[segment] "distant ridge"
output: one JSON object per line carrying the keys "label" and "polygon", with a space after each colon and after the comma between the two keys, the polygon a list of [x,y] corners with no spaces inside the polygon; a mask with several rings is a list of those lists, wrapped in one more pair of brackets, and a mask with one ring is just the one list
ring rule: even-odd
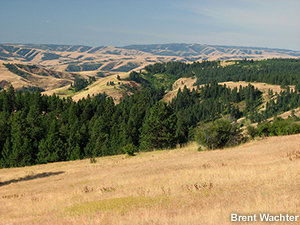
{"label": "distant ridge", "polygon": [[219,60],[254,59],[281,58],[300,58],[300,51],[296,51],[284,49],[279,49],[256,47],[228,46],[218,45],[193,44],[178,43],[173,43],[169,44],[132,45],[122,47],[106,46],[101,46],[95,47],[80,45],[57,45],[47,44],[43,45],[35,44],[0,44],[0,61],[18,63],[33,64],[61,71],[78,72],[87,71],[110,72],[128,72],[132,70],[139,70],[150,64],[157,62],[179,61],[190,62],[205,60]]}
{"label": "distant ridge", "polygon": [[165,55],[184,56],[186,57],[198,55],[209,56],[218,51],[225,54],[232,54],[233,59],[234,58],[243,56],[247,56],[249,58],[255,58],[256,55],[260,57],[266,55],[263,53],[272,53],[276,55],[281,55],[295,57],[300,57],[300,51],[296,51],[284,49],[267,48],[259,47],[230,46],[220,45],[191,44],[182,43],[181,44],[175,43],[172,44],[162,44],[140,45],[131,45],[122,47],[125,49],[137,50],[154,54]]}

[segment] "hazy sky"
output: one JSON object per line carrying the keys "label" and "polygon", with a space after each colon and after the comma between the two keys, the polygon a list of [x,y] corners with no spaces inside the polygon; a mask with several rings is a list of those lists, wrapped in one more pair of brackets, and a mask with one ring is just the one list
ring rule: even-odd
{"label": "hazy sky", "polygon": [[181,43],[193,43],[219,45],[249,46],[277,48],[300,50],[300,0],[174,0],[62,0],[0,0],[0,43],[64,44],[96,46],[107,45],[122,46],[134,44]]}

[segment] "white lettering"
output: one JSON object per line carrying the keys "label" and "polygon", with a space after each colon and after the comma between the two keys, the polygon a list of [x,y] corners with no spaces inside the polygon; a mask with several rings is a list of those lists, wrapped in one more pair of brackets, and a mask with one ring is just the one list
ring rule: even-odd
{"label": "white lettering", "polygon": [[247,221],[247,217],[245,216],[238,216],[240,217],[242,221]]}
{"label": "white lettering", "polygon": [[[280,221],[286,221],[285,218],[285,216],[281,214],[280,215]],[[287,216],[288,218],[288,215]],[[287,219],[287,221],[288,221],[288,220]]]}
{"label": "white lettering", "polygon": [[249,216],[243,215],[231,214],[231,220],[232,222],[239,221],[248,222],[257,221],[257,216],[256,214],[252,215],[247,215]]}
{"label": "white lettering", "polygon": [[[265,222],[284,222],[286,221],[291,222],[298,221],[299,217],[300,216],[296,216],[287,214],[272,215],[270,214],[259,214],[260,221]],[[245,215],[231,214],[231,221],[234,222],[236,221],[241,222],[239,221],[246,222],[250,222],[257,221],[257,216],[256,214],[250,215]]]}
{"label": "white lettering", "polygon": [[274,216],[270,215],[269,216],[268,220],[269,219],[268,221],[274,221]]}
{"label": "white lettering", "polygon": [[269,218],[269,214],[265,215],[267,214],[260,214],[260,220],[263,221],[270,221],[268,220]]}
{"label": "white lettering", "polygon": [[257,218],[256,220],[257,215],[255,213],[253,216],[249,216],[249,221],[257,221]]}
{"label": "white lettering", "polygon": [[287,213],[286,217],[286,221],[289,221],[289,215]]}
{"label": "white lettering", "polygon": [[237,221],[237,214],[231,214],[231,221]]}

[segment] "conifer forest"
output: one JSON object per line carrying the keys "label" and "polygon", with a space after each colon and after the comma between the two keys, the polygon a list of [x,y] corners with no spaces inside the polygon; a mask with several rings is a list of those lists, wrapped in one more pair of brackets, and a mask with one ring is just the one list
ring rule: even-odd
{"label": "conifer forest", "polygon": [[[270,59],[261,61],[246,60],[232,61],[231,65],[221,66],[220,61],[207,61],[190,63],[178,62],[158,63],[146,66],[144,70],[137,72],[131,72],[127,79],[136,82],[140,86],[134,90],[134,95],[125,95],[120,104],[115,104],[112,98],[108,97],[105,93],[87,97],[77,101],[67,98],[61,98],[54,94],[50,96],[44,95],[41,89],[16,91],[13,86],[0,91],[0,167],[12,167],[23,166],[120,154],[124,153],[124,146],[129,145],[134,146],[135,151],[150,151],[156,149],[168,149],[195,140],[195,134],[199,124],[211,123],[225,117],[234,122],[241,118],[250,122],[262,124],[269,118],[290,110],[300,107],[300,59]],[[260,82],[279,85],[284,89],[279,93],[275,93],[271,90],[267,93],[268,99],[263,98],[263,92],[251,85],[231,89],[218,82],[233,81]],[[174,82],[181,77],[193,77],[197,79],[192,90],[185,87],[178,90],[177,95],[168,103],[161,101],[166,92],[170,91]],[[77,81],[72,87],[81,89],[90,83]],[[266,106],[261,110],[263,102]],[[238,127],[246,125],[242,123]]]}

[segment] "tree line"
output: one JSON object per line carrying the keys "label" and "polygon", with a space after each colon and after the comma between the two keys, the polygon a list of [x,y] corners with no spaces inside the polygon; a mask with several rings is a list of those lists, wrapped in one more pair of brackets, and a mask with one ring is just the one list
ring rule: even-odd
{"label": "tree line", "polygon": [[[270,100],[266,105],[265,110],[259,110],[262,102],[262,92],[251,85],[230,89],[224,85],[219,85],[217,79],[210,79],[201,89],[198,85],[192,90],[187,88],[179,89],[175,98],[169,103],[161,101],[165,93],[164,85],[153,85],[141,70],[140,74],[136,72],[130,75],[130,79],[134,79],[141,84],[142,88],[130,96],[125,95],[121,102],[115,106],[113,99],[102,93],[92,97],[88,96],[76,102],[69,98],[60,98],[54,94],[50,96],[42,95],[38,88],[35,92],[23,91],[15,91],[12,86],[0,92],[0,167],[10,167],[31,165],[52,162],[121,154],[125,151],[133,154],[133,150],[147,151],[155,149],[172,148],[178,144],[182,144],[195,139],[199,133],[195,132],[199,123],[210,123],[220,125],[218,129],[208,126],[214,135],[218,131],[224,132],[223,125],[233,132],[232,138],[224,139],[222,143],[236,143],[235,135],[236,129],[232,130],[228,123],[218,122],[223,117],[229,117],[234,121],[244,116],[254,121],[263,121],[269,117],[290,109],[300,106],[299,94],[295,91],[287,90],[276,94],[269,92]],[[202,62],[207,67],[221,68],[219,63]],[[183,63],[176,63],[176,68],[184,67]],[[163,71],[162,67],[156,65],[153,69]],[[241,62],[247,65],[253,62]],[[207,145],[211,148],[215,148],[215,145]]]}
{"label": "tree line", "polygon": [[124,146],[130,144],[142,151],[174,147],[178,144],[186,143],[194,138],[194,129],[200,121],[207,122],[216,120],[223,116],[229,115],[233,118],[240,118],[244,112],[234,105],[248,99],[253,99],[253,105],[249,103],[245,110],[255,107],[256,101],[262,93],[251,85],[232,90],[214,81],[204,86],[201,90],[196,89],[192,90],[185,88],[178,91],[177,95],[169,105],[161,100],[164,95],[164,90],[160,90],[148,88],[137,92],[131,96],[125,96],[121,103],[115,105],[113,99],[103,94],[96,95],[92,98],[89,96],[76,102],[70,98],[62,99],[54,94],[52,96],[42,95],[39,89],[34,92],[24,91],[15,91],[12,85],[9,89],[0,91],[0,157],[1,167],[8,167],[21,166],[60,161],[119,154],[123,153]]}
{"label": "tree line", "polygon": [[72,82],[70,87],[69,90],[75,90],[73,91],[77,92],[85,88],[89,85],[96,81],[96,78],[94,77],[89,77],[89,79],[88,80],[83,78],[77,78],[77,76],[75,80],[73,83]]}
{"label": "tree line", "polygon": [[276,59],[256,60],[258,61],[244,59],[242,60],[228,61],[226,66],[222,66],[220,61],[206,61],[189,63],[179,62],[156,63],[145,67],[145,71],[139,73],[140,77],[145,79],[156,85],[164,85],[167,90],[172,90],[172,84],[178,79],[182,77],[193,77],[197,78],[195,85],[205,84],[214,79],[218,82],[234,81],[259,82],[264,82],[264,83],[280,85],[283,89],[288,85],[296,85],[295,89],[300,93],[300,59]]}
{"label": "tree line", "polygon": [[[31,165],[43,163],[77,159],[100,156],[119,154],[123,153],[122,147],[129,143],[139,146],[148,141],[146,133],[150,122],[144,123],[146,115],[150,114],[152,106],[158,104],[160,108],[169,107],[164,103],[157,103],[163,96],[154,90],[148,89],[141,92],[137,92],[133,97],[126,96],[120,104],[115,105],[112,98],[107,97],[105,94],[100,94],[92,98],[89,96],[76,102],[70,98],[62,99],[55,95],[50,96],[42,95],[38,89],[34,92],[25,91],[24,93],[17,91],[16,93],[12,86],[6,90],[1,90],[0,95],[0,155],[1,167],[9,167]],[[157,118],[163,121],[172,115],[165,115],[166,117]],[[163,142],[170,141],[163,137]],[[160,146],[167,146],[164,143]]]}

